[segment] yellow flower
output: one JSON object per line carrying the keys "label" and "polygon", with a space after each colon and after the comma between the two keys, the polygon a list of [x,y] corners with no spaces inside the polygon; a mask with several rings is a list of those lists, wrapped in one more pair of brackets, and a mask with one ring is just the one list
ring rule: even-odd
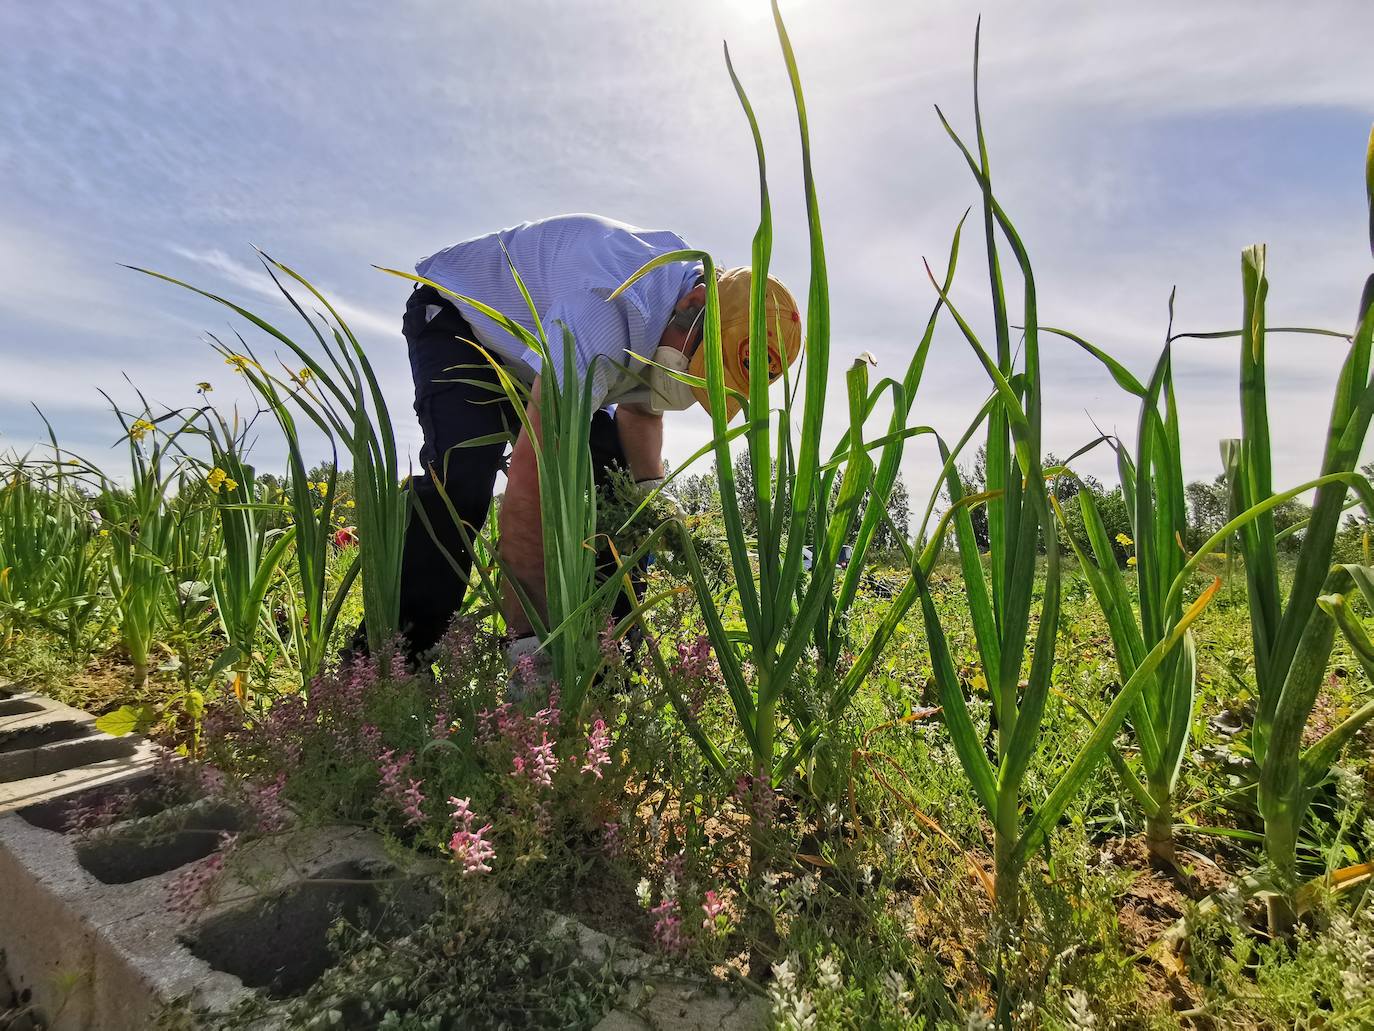
{"label": "yellow flower", "polygon": [[103,537],[108,537],[111,532],[107,529],[102,528],[98,532],[98,536]]}
{"label": "yellow flower", "polygon": [[218,494],[222,487],[229,491],[235,490],[239,484],[222,469],[216,466],[206,477],[206,483],[213,492]]}
{"label": "yellow flower", "polygon": [[140,442],[146,434],[155,428],[152,423],[143,419],[136,419],[129,429],[129,435],[132,440],[136,442]]}
{"label": "yellow flower", "polygon": [[242,373],[246,371],[249,367],[258,368],[257,364],[250,359],[242,355],[234,354],[230,354],[225,358],[225,363],[236,371]]}
{"label": "yellow flower", "polygon": [[1127,567],[1135,567],[1137,564],[1137,560],[1136,556],[1129,556],[1126,561]]}
{"label": "yellow flower", "polygon": [[307,367],[303,367],[297,372],[291,372],[291,378],[299,385],[303,385],[312,378],[312,370]]}
{"label": "yellow flower", "polygon": [[1130,547],[1135,543],[1128,535],[1124,533],[1118,533],[1115,537],[1116,542],[1123,547]]}
{"label": "yellow flower", "polygon": [[328,485],[327,481],[320,481],[310,485],[316,492],[322,496],[325,495],[328,489]]}
{"label": "yellow flower", "polygon": [[355,507],[355,502],[353,499],[349,499],[344,502],[344,507],[351,509]]}
{"label": "yellow flower", "polygon": [[205,381],[197,382],[197,388],[198,392],[205,393],[209,392],[213,390],[212,383]]}

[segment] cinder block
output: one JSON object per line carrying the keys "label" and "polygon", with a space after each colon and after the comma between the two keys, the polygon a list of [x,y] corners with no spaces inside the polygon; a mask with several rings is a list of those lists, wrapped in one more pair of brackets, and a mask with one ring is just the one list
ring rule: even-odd
{"label": "cinder block", "polygon": [[[85,838],[67,833],[73,810],[127,790],[143,791],[155,784],[153,769],[166,754],[141,737],[113,738],[92,730],[90,715],[32,695],[0,697],[0,939],[10,980],[19,992],[27,991],[50,1031],[145,1031],[169,1002],[221,1013],[259,988],[276,998],[302,991],[329,966],[325,932],[338,911],[399,936],[424,919],[441,902],[432,878],[445,864],[393,852],[379,836],[361,829],[337,826],[305,828],[250,841],[238,849],[210,906],[189,925],[168,908],[168,889],[183,872],[214,850],[221,832],[239,829],[244,818],[225,803],[209,799],[168,806],[165,798],[137,809],[106,830]],[[629,1000],[599,1024],[600,1031],[725,1029],[747,1031],[767,1025],[767,1006],[762,1000],[731,997],[718,983],[677,978],[662,962],[566,917],[558,917],[553,932],[575,936],[583,961],[631,984]],[[271,1010],[255,1027],[272,1028],[278,1023]],[[385,892],[369,882],[388,881]]]}
{"label": "cinder block", "polygon": [[[158,760],[159,749],[141,737],[115,738],[102,735],[93,739],[97,747],[90,749],[91,739],[79,739],[0,756],[0,814],[102,786],[124,782],[151,770]],[[28,754],[56,749],[66,745],[55,755],[39,757]],[[15,775],[11,780],[5,770]]]}

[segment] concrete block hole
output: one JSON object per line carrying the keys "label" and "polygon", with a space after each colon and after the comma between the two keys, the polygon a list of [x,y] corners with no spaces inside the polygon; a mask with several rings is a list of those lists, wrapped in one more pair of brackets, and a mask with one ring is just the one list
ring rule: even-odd
{"label": "concrete block hole", "polygon": [[7,699],[0,701],[0,716],[15,716],[44,711],[46,707],[40,703],[27,699]]}
{"label": "concrete block hole", "polygon": [[339,918],[387,939],[401,938],[423,922],[438,906],[438,897],[417,877],[397,877],[397,871],[388,865],[350,861],[332,866],[286,891],[249,906],[212,917],[182,936],[192,953],[213,967],[238,977],[247,987],[264,989],[271,998],[285,998],[305,992],[335,961],[327,942],[327,931]]}
{"label": "concrete block hole", "polygon": [[76,850],[79,864],[104,884],[129,883],[172,870],[208,856],[218,847],[221,833],[241,831],[245,825],[243,815],[231,805],[219,801],[179,807],[147,818],[116,825],[78,844]]}
{"label": "concrete block hole", "polygon": [[137,750],[140,739],[132,737],[115,738],[94,736],[89,738],[64,741],[0,754],[0,783],[50,775],[77,767],[112,759],[129,757]]}
{"label": "concrete block hole", "polygon": [[110,803],[117,802],[120,820],[150,816],[162,811],[170,805],[183,799],[168,799],[155,793],[156,779],[152,774],[142,774],[24,807],[18,810],[18,815],[32,826],[59,833],[67,833],[74,830],[82,812],[97,810]]}
{"label": "concrete block hole", "polygon": [[22,750],[75,739],[88,736],[95,732],[92,723],[72,720],[60,720],[49,723],[12,730],[0,730],[0,753]]}

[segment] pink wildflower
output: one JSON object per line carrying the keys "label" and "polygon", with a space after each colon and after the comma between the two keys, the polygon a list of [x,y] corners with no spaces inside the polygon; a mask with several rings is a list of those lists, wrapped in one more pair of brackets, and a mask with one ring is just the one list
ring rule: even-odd
{"label": "pink wildflower", "polygon": [[411,778],[402,796],[402,811],[407,817],[407,826],[418,826],[424,822],[424,814],[421,808],[426,796],[420,790],[422,782]]}
{"label": "pink wildflower", "polygon": [[210,902],[210,894],[222,875],[226,861],[236,848],[239,834],[221,833],[217,850],[199,862],[188,868],[167,887],[168,908],[186,918]]}
{"label": "pink wildflower", "polygon": [[78,802],[72,806],[67,815],[66,830],[71,833],[84,834],[107,827],[117,821],[131,805],[133,801],[133,794],[127,789],[101,797],[90,803]]}
{"label": "pink wildflower", "polygon": [[205,796],[217,796],[223,793],[227,784],[227,778],[221,770],[209,764],[202,764],[196,768],[196,775],[197,785]]}
{"label": "pink wildflower", "polygon": [[594,721],[588,737],[588,748],[585,762],[581,768],[583,773],[592,773],[599,781],[603,777],[601,769],[610,763],[610,735],[603,720],[599,718]]}
{"label": "pink wildflower", "polygon": [[270,833],[284,829],[288,821],[288,812],[285,804],[279,797],[286,784],[286,773],[281,771],[273,783],[265,786],[249,788],[249,799],[251,808],[255,811],[259,830]]}
{"label": "pink wildflower", "polygon": [[421,789],[423,781],[412,778],[405,778],[406,783],[402,784],[402,775],[408,770],[413,758],[411,753],[406,753],[398,758],[394,758],[394,750],[386,749],[378,757],[381,795],[400,809],[407,818],[407,827],[422,824],[425,816],[420,808],[425,798]]}
{"label": "pink wildflower", "polygon": [[491,872],[489,861],[495,857],[494,846],[484,837],[493,826],[489,823],[473,831],[476,815],[470,810],[470,799],[452,797],[449,801],[455,826],[455,832],[450,842],[450,848],[454,861],[462,866],[462,876],[466,877],[474,874]]}
{"label": "pink wildflower", "polygon": [[477,714],[477,738],[484,744],[499,738],[505,738],[511,736],[515,723],[511,703],[505,701],[492,710],[482,709]]}
{"label": "pink wildflower", "polygon": [[729,920],[725,913],[725,902],[719,898],[714,890],[708,890],[705,894],[702,906],[705,917],[702,924],[703,928],[714,933],[722,933],[728,928]]}
{"label": "pink wildflower", "polygon": [[513,776],[526,775],[530,781],[541,787],[547,788],[552,786],[552,775],[558,770],[559,760],[553,753],[554,742],[549,740],[547,732],[542,732],[540,743],[529,748],[526,759],[516,755],[514,760],[515,772]]}
{"label": "pink wildflower", "polygon": [[433,739],[439,740],[443,740],[448,738],[451,732],[452,722],[446,713],[440,711],[437,715],[434,723],[431,728],[430,735]]}
{"label": "pink wildflower", "polygon": [[684,944],[681,931],[681,918],[678,912],[678,900],[672,897],[665,897],[662,902],[650,911],[657,918],[653,930],[654,941],[666,952],[675,953],[682,951]]}
{"label": "pink wildflower", "polygon": [[614,822],[603,822],[602,827],[602,849],[609,858],[616,858],[623,854],[623,845],[621,837],[621,829],[619,824]]}
{"label": "pink wildflower", "polygon": [[734,794],[752,816],[763,822],[769,822],[776,817],[779,805],[779,799],[777,791],[771,787],[767,774],[761,773],[755,776],[743,775],[737,779]]}
{"label": "pink wildflower", "polygon": [[376,756],[381,750],[382,737],[380,729],[371,723],[362,725],[358,732],[359,751],[363,754],[369,756]]}
{"label": "pink wildflower", "polygon": [[714,660],[710,642],[708,636],[700,635],[690,645],[678,644],[678,659],[673,668],[674,672],[681,677],[692,679],[710,677],[714,671]]}
{"label": "pink wildflower", "polygon": [[624,658],[623,643],[614,635],[615,619],[609,619],[599,635],[598,641],[599,651],[608,665],[614,666],[620,664]]}

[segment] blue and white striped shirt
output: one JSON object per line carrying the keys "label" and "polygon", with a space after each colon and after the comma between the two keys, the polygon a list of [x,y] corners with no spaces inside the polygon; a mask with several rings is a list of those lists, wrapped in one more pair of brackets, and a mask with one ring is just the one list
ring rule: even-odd
{"label": "blue and white striped shirt", "polygon": [[[626,352],[651,359],[678,300],[691,290],[702,266],[695,262],[672,263],[647,274],[611,302],[607,297],[645,263],[658,255],[687,247],[681,237],[667,231],[642,229],[596,215],[574,213],[535,221],[459,243],[420,260],[416,273],[454,292],[488,304],[536,335],[539,331],[510,271],[502,244],[526,287],[543,324],[555,376],[562,385],[563,333],[558,323],[565,324],[575,341],[575,364],[579,377],[592,376],[594,407],[647,396],[641,382],[648,368]],[[540,357],[489,317],[450,297],[470,323],[480,344],[504,360],[514,375],[529,384],[540,371]]]}

